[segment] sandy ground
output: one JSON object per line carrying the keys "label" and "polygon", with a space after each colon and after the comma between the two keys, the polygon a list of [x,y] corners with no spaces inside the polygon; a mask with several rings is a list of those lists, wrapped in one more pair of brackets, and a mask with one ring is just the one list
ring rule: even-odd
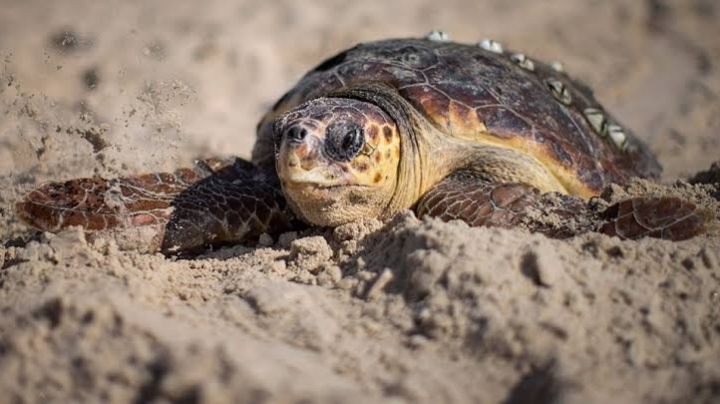
{"label": "sandy ground", "polygon": [[608,199],[630,194],[677,194],[700,203],[711,215],[718,215],[719,169],[697,178],[714,185],[691,185],[683,181],[720,159],[720,10],[714,0],[541,1],[343,2],[309,1],[248,2],[66,1],[1,1],[0,10],[0,328],[0,402],[507,402],[720,402],[720,238],[717,231],[679,244],[656,240],[624,241],[590,233],[560,242],[519,230],[473,229],[461,223],[419,221],[408,211],[388,223],[370,221],[299,234],[289,233],[255,248],[239,246],[213,251],[191,260],[171,259],[120,246],[112,237],[89,238],[79,230],[39,235],[17,221],[12,206],[27,190],[44,182],[97,174],[109,176],[176,168],[201,154],[250,154],[256,123],[266,108],[318,60],[357,42],[392,36],[416,36],[441,27],[463,42],[490,36],[542,59],[563,61],[571,74],[592,84],[600,100],[648,143],[665,167],[662,186],[639,181],[626,190],[614,187]]}

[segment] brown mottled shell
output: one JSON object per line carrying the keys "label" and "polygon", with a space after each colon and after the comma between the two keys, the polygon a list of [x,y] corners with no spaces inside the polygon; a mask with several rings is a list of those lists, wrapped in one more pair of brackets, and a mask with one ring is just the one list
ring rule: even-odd
{"label": "brown mottled shell", "polygon": [[[590,89],[547,64],[533,60],[529,64],[525,56],[507,52],[496,53],[479,46],[422,39],[395,39],[361,44],[331,57],[306,74],[296,86],[280,99],[259,125],[258,142],[252,155],[258,163],[272,155],[272,136],[269,124],[273,117],[303,102],[347,87],[370,82],[380,82],[390,85],[447,135],[517,149],[534,156],[551,170],[572,193],[592,196],[610,182],[623,183],[631,177],[657,177],[661,169],[645,145],[626,129],[620,134],[625,140],[621,145],[608,134],[607,127],[620,130],[616,120],[609,116],[595,99]],[[588,117],[588,111],[602,115],[602,127]]]}

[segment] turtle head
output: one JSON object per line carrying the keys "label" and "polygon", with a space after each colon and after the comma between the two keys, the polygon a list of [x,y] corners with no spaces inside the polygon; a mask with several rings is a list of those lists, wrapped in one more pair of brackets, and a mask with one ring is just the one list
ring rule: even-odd
{"label": "turtle head", "polygon": [[362,218],[380,217],[392,196],[395,189],[400,156],[400,137],[392,118],[377,106],[371,103],[348,98],[318,98],[307,102],[277,118],[273,127],[276,158],[276,167],[283,189],[291,207],[304,219],[313,224],[323,226],[335,226]]}

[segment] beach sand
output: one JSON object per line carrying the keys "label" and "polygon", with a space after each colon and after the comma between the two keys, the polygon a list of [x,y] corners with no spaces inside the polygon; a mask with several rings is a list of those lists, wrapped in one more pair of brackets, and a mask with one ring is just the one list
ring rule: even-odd
{"label": "beach sand", "polygon": [[[718,402],[720,398],[720,236],[718,231],[720,167],[710,165],[720,159],[720,9],[714,0],[543,1],[345,2],[313,1],[98,2],[77,0],[57,2],[3,0],[0,9],[0,324],[0,402],[300,402],[595,403]],[[264,238],[258,247],[234,246],[210,251],[190,260],[145,253],[133,238],[86,234],[75,228],[57,234],[37,233],[17,220],[13,204],[40,183],[94,175],[110,177],[178,168],[203,155],[250,155],[257,122],[266,109],[308,70],[324,58],[358,42],[389,37],[419,36],[437,27],[463,43],[490,37],[539,59],[562,61],[569,74],[590,84],[599,100],[648,144],[664,167],[661,185],[642,181],[606,190],[605,200],[617,200],[629,195],[680,195],[708,211],[710,233],[681,243],[657,240],[624,241],[593,233],[558,241],[517,229],[470,228],[463,223],[419,220],[409,211],[384,224],[373,220]]]}

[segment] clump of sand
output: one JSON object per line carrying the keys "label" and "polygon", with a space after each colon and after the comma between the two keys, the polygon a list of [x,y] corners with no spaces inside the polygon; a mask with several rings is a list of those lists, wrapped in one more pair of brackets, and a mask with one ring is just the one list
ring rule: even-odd
{"label": "clump of sand", "polygon": [[[92,402],[560,402],[711,402],[720,394],[720,250],[717,163],[720,74],[712,62],[720,57],[713,1],[595,2],[557,1],[555,7],[520,1],[452,1],[436,12],[437,4],[371,3],[326,8],[321,2],[252,4],[211,1],[201,7],[148,2],[141,6],[103,5],[78,0],[59,7],[31,1],[6,5],[0,17],[0,103],[7,119],[0,121],[0,360],[0,389],[9,402],[83,401]],[[544,59],[562,58],[571,74],[589,81],[603,102],[648,142],[666,168],[663,185],[640,180],[623,187],[613,186],[594,202],[597,210],[629,195],[681,196],[708,211],[710,233],[679,243],[657,240],[622,241],[592,232],[559,241],[518,229],[469,228],[465,223],[418,219],[406,211],[385,224],[371,219],[331,229],[314,229],[261,238],[256,246],[229,246],[185,260],[144,252],[142,234],[87,234],[77,228],[54,234],[33,232],[17,220],[12,207],[25,191],[45,181],[97,174],[108,176],[177,168],[197,156],[223,152],[248,156],[258,116],[305,70],[333,52],[364,39],[412,35],[443,25],[464,42],[488,35]],[[553,223],[570,228],[586,223]]]}

